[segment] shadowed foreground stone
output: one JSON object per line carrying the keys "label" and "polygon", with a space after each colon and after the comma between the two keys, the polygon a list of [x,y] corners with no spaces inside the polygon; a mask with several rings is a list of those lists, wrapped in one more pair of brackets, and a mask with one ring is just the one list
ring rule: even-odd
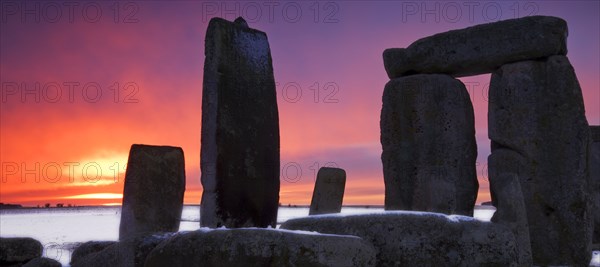
{"label": "shadowed foreground stone", "polygon": [[241,229],[221,229],[209,230],[205,228],[192,232],[180,233],[163,242],[154,249],[147,258],[145,266],[150,267],[171,266],[175,267],[210,266],[255,266],[259,267],[300,266],[374,266],[375,260],[375,250],[369,243],[357,237],[351,236],[342,236],[324,235],[316,233],[308,233],[300,231],[289,231],[270,229],[247,228]]}
{"label": "shadowed foreground stone", "polygon": [[[588,266],[591,255],[592,216],[591,209],[591,184],[589,180],[588,160],[590,139],[590,132],[585,116],[584,105],[581,90],[573,69],[566,56],[553,56],[544,60],[526,61],[504,65],[492,74],[490,88],[490,97],[488,118],[489,136],[492,142],[492,157],[499,151],[512,151],[514,156],[510,155],[499,157],[495,164],[498,168],[490,165],[490,172],[502,177],[507,173],[516,173],[520,180],[527,211],[533,261],[537,265],[565,265]],[[513,162],[523,161],[521,169],[517,168]]]}
{"label": "shadowed foreground stone", "polygon": [[80,259],[84,258],[89,255],[103,250],[108,247],[117,243],[116,241],[90,241],[82,244],[75,248],[71,256],[70,264],[73,265],[79,261]]}
{"label": "shadowed foreground stone", "polygon": [[382,158],[385,187],[385,210],[419,210],[472,216],[478,189],[475,165],[477,153],[475,137],[473,108],[467,91],[462,82],[447,75],[423,74],[393,79],[387,83],[384,91],[380,125],[381,129]]}
{"label": "shadowed foreground stone", "polygon": [[553,55],[566,55],[567,51],[566,41],[568,33],[567,25],[564,20],[556,17],[540,16],[530,16],[522,18],[505,20],[437,34],[416,41],[406,48],[394,48],[385,50],[383,57],[386,71],[390,79],[417,73],[444,73],[458,77],[488,73],[493,71],[502,65],[511,62],[541,58]]}
{"label": "shadowed foreground stone", "polygon": [[159,232],[178,232],[183,206],[183,199],[185,188],[185,166],[183,150],[179,147],[138,145],[132,145],[127,165],[123,197],[123,204],[120,224],[119,239],[127,238]]}
{"label": "shadowed foreground stone", "polygon": [[38,241],[34,239],[30,238],[0,238],[0,266],[15,264],[22,264],[32,259],[36,258],[41,257],[43,249],[42,244]]}
{"label": "shadowed foreground stone", "polygon": [[61,263],[53,259],[47,258],[36,258],[29,261],[21,267],[61,267],[62,265]]}
{"label": "shadowed foreground stone", "polygon": [[600,243],[600,126],[590,126],[591,133],[592,139],[591,149],[590,164],[590,175],[591,179],[593,196],[594,200],[593,201],[594,223],[593,243],[598,244]]}
{"label": "shadowed foreground stone", "polygon": [[502,224],[506,226],[512,231],[515,236],[520,265],[523,266],[532,266],[532,260],[530,239],[529,228],[527,220],[527,213],[518,175],[520,170],[524,169],[524,158],[514,151],[497,149],[488,159],[488,169],[491,195],[494,205],[497,209],[491,220],[492,222]]}
{"label": "shadowed foreground stone", "polygon": [[[118,267],[145,267],[144,263],[149,253],[161,242],[169,238],[173,234],[167,233],[158,233],[153,235],[143,236],[138,236],[119,241],[105,247],[104,249],[86,254],[82,253],[77,258],[71,261],[71,266],[74,267]],[[91,249],[89,246],[94,246],[91,244],[85,249]]]}
{"label": "shadowed foreground stone", "polygon": [[288,220],[281,225],[281,229],[316,231],[322,233],[358,236],[371,243],[377,250],[377,266],[517,266],[518,259],[514,237],[510,230],[503,225],[479,221],[470,217],[453,215],[449,216],[437,213],[400,211],[357,215],[320,215]]}
{"label": "shadowed foreground stone", "polygon": [[342,169],[337,168],[321,167],[318,172],[314,190],[310,207],[309,215],[333,213],[340,213],[342,206],[346,180],[346,172]]}
{"label": "shadowed foreground stone", "polygon": [[279,124],[275,85],[269,44],[265,33],[251,28],[239,17],[234,23],[218,18],[213,18],[209,23],[206,35],[202,109],[201,166],[201,180],[203,187],[201,207],[201,225],[209,227],[275,227],[279,200]]}

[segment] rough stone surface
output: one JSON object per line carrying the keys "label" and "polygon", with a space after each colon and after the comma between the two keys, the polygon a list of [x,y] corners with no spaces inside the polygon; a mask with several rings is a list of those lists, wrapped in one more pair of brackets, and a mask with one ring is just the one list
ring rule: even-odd
{"label": "rough stone surface", "polygon": [[42,244],[38,241],[34,239],[30,238],[0,238],[0,265],[6,265],[24,263],[32,259],[36,258],[41,257],[43,249]]}
{"label": "rough stone surface", "polygon": [[70,264],[72,265],[74,264],[81,259],[84,258],[90,254],[98,252],[103,250],[108,247],[117,243],[116,241],[90,241],[82,244],[75,248],[71,256]]}
{"label": "rough stone surface", "polygon": [[[567,265],[586,266],[590,262],[591,250],[592,222],[589,173],[588,167],[590,140],[590,133],[585,115],[582,93],[573,69],[566,56],[553,56],[543,60],[517,62],[505,65],[493,73],[491,78],[488,120],[489,128],[489,136],[492,142],[492,156],[497,152],[507,150],[512,151],[523,157],[523,168],[516,174],[520,180],[527,211],[533,261],[537,265]],[[499,157],[498,166],[511,166],[513,161],[520,161],[508,155]],[[504,177],[502,169],[492,171],[500,177]],[[509,173],[515,173],[514,166],[507,169]]]}
{"label": "rough stone surface", "polygon": [[497,209],[490,221],[502,224],[507,226],[513,233],[517,242],[517,250],[519,257],[520,266],[532,266],[532,260],[529,228],[527,218],[527,213],[518,175],[519,171],[523,169],[525,161],[518,153],[508,150],[495,150],[493,154],[488,158],[488,170],[491,194],[494,205]]}
{"label": "rough stone surface", "polygon": [[590,175],[592,184],[593,192],[594,203],[592,209],[594,213],[594,224],[593,243],[598,244],[600,243],[600,126],[590,126],[591,134],[592,138],[590,164]]}
{"label": "rough stone surface", "polygon": [[517,266],[518,259],[514,237],[511,231],[503,225],[480,221],[470,217],[454,215],[449,216],[437,213],[402,211],[357,215],[320,215],[294,219],[289,220],[281,225],[281,229],[303,230],[331,234],[354,235],[372,243],[377,250],[377,266]]}
{"label": "rough stone surface", "polygon": [[280,157],[279,124],[275,85],[270,50],[266,33],[250,28],[240,18],[234,23],[218,18],[213,18],[209,23],[206,35],[202,109],[201,166],[201,180],[203,187],[201,211],[201,225],[209,227],[265,227],[270,226],[275,227],[279,200],[279,163]]}
{"label": "rough stone surface", "polygon": [[342,169],[337,168],[321,167],[318,172],[309,212],[310,215],[333,213],[337,213],[341,212],[346,180],[346,172]]}
{"label": "rough stone surface", "polygon": [[183,206],[183,199],[185,188],[185,164],[183,151],[180,147],[137,145],[132,145],[127,165],[123,197],[123,201],[120,225],[119,240],[123,239],[150,234],[157,232],[178,232]]}
{"label": "rough stone surface", "polygon": [[146,261],[146,267],[173,266],[274,266],[374,266],[375,260],[375,250],[371,245],[358,237],[350,236],[337,236],[303,232],[253,228],[235,229],[221,229],[209,230],[205,228],[197,231],[177,234],[159,245],[151,252]]}
{"label": "rough stone surface", "polygon": [[61,267],[62,265],[61,263],[53,259],[47,258],[36,258],[29,261],[25,264],[24,263],[23,267]]}
{"label": "rough stone surface", "polygon": [[108,266],[131,267],[143,267],[148,254],[160,243],[168,238],[173,234],[165,233],[158,233],[153,235],[143,236],[138,236],[122,240],[106,247],[99,251],[83,255],[75,261],[71,261],[71,267],[104,267]]}
{"label": "rough stone surface", "polygon": [[505,20],[437,34],[418,40],[406,48],[399,48],[387,49],[383,54],[385,68],[390,79],[417,73],[445,73],[457,77],[489,73],[506,63],[547,57],[553,55],[566,55],[567,51],[566,41],[568,33],[566,21],[556,17],[538,16],[530,16],[522,18]]}
{"label": "rough stone surface", "polygon": [[422,74],[393,79],[385,86],[380,124],[381,128],[382,159],[385,184],[385,206],[387,210],[416,210],[431,211],[451,214],[472,215],[478,190],[475,165],[477,153],[475,137],[473,108],[464,84],[448,75]]}

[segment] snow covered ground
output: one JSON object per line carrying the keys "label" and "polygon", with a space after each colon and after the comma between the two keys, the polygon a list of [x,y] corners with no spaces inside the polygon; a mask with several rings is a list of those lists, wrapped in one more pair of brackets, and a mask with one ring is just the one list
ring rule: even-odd
{"label": "snow covered ground", "polygon": [[[44,246],[44,256],[58,260],[67,267],[73,248],[81,242],[93,240],[101,241],[106,240],[117,240],[120,220],[120,206],[114,207],[84,207],[66,208],[32,209],[0,210],[0,237],[31,237],[40,241]],[[180,232],[199,229],[199,206],[185,206],[183,211]],[[309,207],[280,207],[278,214],[278,224],[293,218],[308,216]],[[476,207],[474,217],[488,222],[495,211],[491,207]],[[384,210],[381,208],[343,207],[342,214],[354,214],[367,213]],[[596,251],[594,255],[593,266],[600,266],[600,252]]]}

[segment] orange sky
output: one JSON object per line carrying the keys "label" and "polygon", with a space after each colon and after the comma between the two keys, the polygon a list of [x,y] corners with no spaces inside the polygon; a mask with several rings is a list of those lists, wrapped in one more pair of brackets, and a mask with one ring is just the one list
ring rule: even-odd
{"label": "orange sky", "polygon": [[[91,22],[78,11],[71,21],[66,12],[55,23],[49,14],[41,13],[39,23],[34,16],[10,12],[3,5],[0,44],[0,76],[2,84],[2,100],[0,110],[0,155],[2,178],[0,182],[0,202],[30,205],[65,203],[88,205],[120,203],[128,150],[133,143],[180,146],[185,152],[187,184],[185,204],[199,204],[202,190],[199,170],[202,72],[204,57],[204,39],[208,18],[215,15],[231,20],[237,15],[219,10],[209,14],[202,2],[185,1],[174,4],[153,1],[136,3],[138,11],[121,6],[122,13],[112,14],[109,4],[101,3],[103,12],[97,22]],[[309,204],[316,170],[330,162],[345,169],[348,177],[344,204],[383,204],[384,190],[380,158],[379,121],[383,88],[388,79],[384,71],[381,54],[385,48],[406,46],[420,37],[489,21],[479,10],[472,19],[464,16],[455,21],[442,13],[439,23],[432,15],[399,17],[403,7],[400,2],[351,2],[335,2],[335,8],[320,6],[321,14],[312,13],[309,4],[300,4],[304,12],[295,23],[276,9],[272,22],[265,13],[249,22],[250,26],[266,32],[270,43],[276,79],[280,120],[282,175],[280,197],[282,204]],[[569,56],[583,89],[589,124],[600,124],[600,99],[598,74],[600,70],[599,5],[597,1],[583,1],[576,5],[559,1],[535,2],[538,14],[561,16],[569,23]],[[486,178],[486,159],[488,154],[486,85],[490,75],[462,78],[469,85],[475,111],[478,148],[477,171],[481,182],[478,202],[490,200]],[[502,3],[503,13],[497,19],[514,18],[514,6]],[[301,97],[295,102],[295,86],[300,86]],[[239,12],[249,12],[240,5]]]}

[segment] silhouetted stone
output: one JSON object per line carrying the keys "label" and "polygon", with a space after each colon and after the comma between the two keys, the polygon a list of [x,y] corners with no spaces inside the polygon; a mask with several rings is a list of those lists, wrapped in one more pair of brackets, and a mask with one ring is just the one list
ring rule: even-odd
{"label": "silhouetted stone", "polygon": [[47,258],[36,258],[29,261],[21,267],[61,267],[62,265],[61,263],[53,259]]}
{"label": "silhouetted stone", "polygon": [[351,236],[342,236],[324,235],[317,233],[310,233],[299,231],[290,231],[270,229],[221,229],[209,230],[205,228],[192,232],[180,233],[161,243],[153,250],[147,258],[145,266],[150,267],[175,266],[241,266],[248,267],[255,266],[259,267],[300,266],[374,266],[375,260],[375,250],[369,243],[357,237]]}
{"label": "silhouetted stone", "polygon": [[383,171],[385,183],[385,209],[390,210],[418,210],[440,212],[450,214],[472,215],[478,190],[475,163],[477,154],[475,137],[473,108],[464,84],[448,75],[425,74],[409,76],[395,79],[388,82],[384,91],[380,125],[381,133]]}
{"label": "silhouetted stone", "polygon": [[82,244],[75,248],[71,256],[70,264],[73,265],[78,261],[83,258],[84,258],[90,254],[98,252],[103,250],[108,247],[117,243],[116,241],[90,241]]}
{"label": "silhouetted stone", "polygon": [[119,235],[120,240],[126,238],[158,232],[178,232],[183,206],[183,199],[185,188],[185,166],[183,150],[179,147],[138,145],[132,145],[127,165],[124,189],[122,210]]}
{"label": "silhouetted stone", "polygon": [[275,227],[279,200],[279,128],[275,85],[269,45],[265,33],[248,27],[240,20],[234,23],[218,18],[212,18],[206,32],[202,114],[201,163],[203,192],[201,210],[201,225],[211,227],[265,227],[270,226]]}
{"label": "silhouetted stone", "polygon": [[592,208],[594,216],[594,224],[593,243],[597,244],[600,243],[600,126],[590,126],[592,141],[591,147],[590,166],[590,174],[592,186],[593,198],[593,203]]}
{"label": "silhouetted stone", "polygon": [[[533,260],[535,265],[567,265],[586,266],[590,261],[592,228],[591,197],[588,164],[590,133],[585,116],[584,105],[580,87],[573,69],[566,56],[553,56],[544,60],[526,61],[504,65],[492,74],[490,89],[489,114],[489,136],[492,142],[492,158],[496,152],[507,150],[515,152],[523,157],[523,168],[516,173],[520,180],[527,211]],[[510,156],[498,158],[497,166],[509,166],[508,172],[514,173]],[[493,170],[500,177],[504,177],[503,169]]]}
{"label": "silhouetted stone", "polygon": [[527,213],[518,175],[524,168],[525,159],[515,151],[498,149],[488,158],[488,170],[491,195],[494,205],[497,209],[490,221],[505,225],[512,231],[515,237],[520,266],[532,266],[531,245],[527,217]]}
{"label": "silhouetted stone", "polygon": [[320,215],[288,220],[281,225],[281,229],[316,231],[320,233],[358,236],[371,243],[377,250],[377,266],[517,266],[518,258],[514,236],[510,230],[503,225],[480,221],[470,217],[454,215],[449,216],[437,213],[402,211],[354,215]]}
{"label": "silhouetted stone", "polygon": [[342,169],[337,168],[321,167],[318,172],[309,212],[310,215],[333,213],[337,213],[341,212],[346,180],[346,172]]}
{"label": "silhouetted stone", "polygon": [[[122,240],[106,247],[99,251],[80,256],[77,260],[71,262],[72,267],[104,267],[108,266],[121,267],[143,267],[147,257],[152,250],[160,243],[169,238],[173,234],[167,233],[158,233],[153,235],[143,236],[138,236]],[[172,267],[177,265],[168,265]]]}
{"label": "silhouetted stone", "polygon": [[9,266],[13,264],[17,264],[17,265],[25,263],[30,260],[36,258],[41,257],[43,249],[42,244],[38,241],[34,239],[30,238],[0,238],[0,266]]}
{"label": "silhouetted stone", "polygon": [[443,73],[458,77],[488,73],[493,71],[502,65],[511,62],[541,58],[553,55],[566,55],[567,51],[566,41],[568,33],[567,25],[564,20],[556,17],[540,16],[530,16],[521,18],[505,20],[437,34],[416,41],[406,48],[394,48],[385,50],[383,57],[386,71],[390,79],[417,73]]}

